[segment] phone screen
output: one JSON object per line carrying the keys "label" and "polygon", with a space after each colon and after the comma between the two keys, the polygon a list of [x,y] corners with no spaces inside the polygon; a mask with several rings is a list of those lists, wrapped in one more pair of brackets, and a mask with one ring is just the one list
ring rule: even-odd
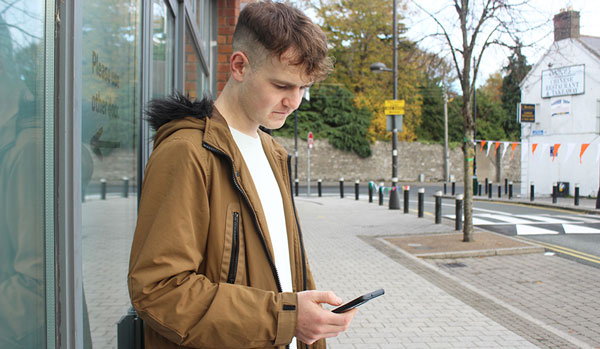
{"label": "phone screen", "polygon": [[348,311],[361,305],[372,299],[373,299],[384,294],[384,289],[380,289],[360,296],[336,308],[331,311],[337,313],[342,313]]}

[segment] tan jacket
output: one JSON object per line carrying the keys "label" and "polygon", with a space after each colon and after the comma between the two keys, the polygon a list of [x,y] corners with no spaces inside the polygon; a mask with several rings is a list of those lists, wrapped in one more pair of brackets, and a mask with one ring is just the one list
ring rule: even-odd
{"label": "tan jacket", "polygon": [[[128,281],[132,304],[145,322],[145,348],[260,348],[283,347],[289,343],[294,335],[297,321],[297,297],[295,293],[281,293],[265,216],[250,174],[222,116],[214,109],[212,116],[203,118],[187,117],[164,124],[156,133],[154,150],[146,168],[136,230],[132,246]],[[294,292],[315,288],[306,259],[292,196],[287,152],[268,135],[259,131],[262,143],[282,193],[288,235]],[[319,341],[312,348],[325,348],[325,341]]]}

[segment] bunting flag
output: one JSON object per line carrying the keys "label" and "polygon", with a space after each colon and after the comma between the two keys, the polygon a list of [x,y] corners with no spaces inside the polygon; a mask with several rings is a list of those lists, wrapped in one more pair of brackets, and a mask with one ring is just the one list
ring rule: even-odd
{"label": "bunting flag", "polygon": [[580,165],[582,162],[582,157],[585,152],[589,146],[591,144],[587,143],[583,143],[581,146],[580,153],[579,158],[580,156]]}
{"label": "bunting flag", "polygon": [[554,162],[555,159],[558,153],[559,147],[560,149],[561,144],[554,144],[553,155],[552,161]]}
{"label": "bunting flag", "polygon": [[568,143],[567,146],[567,152],[565,156],[564,160],[566,163],[572,154],[575,148],[575,144],[571,143]]}
{"label": "bunting flag", "polygon": [[542,157],[544,157],[544,154],[549,154],[547,153],[549,146],[550,148],[550,144],[544,143],[542,143],[541,154]]}
{"label": "bunting flag", "polygon": [[496,156],[497,152],[498,149],[501,144],[500,142],[495,142],[495,145],[494,156]]}
{"label": "bunting flag", "polygon": [[489,141],[488,144],[486,155],[486,157],[490,155],[489,154],[490,149],[494,142],[493,141]]}
{"label": "bunting flag", "polygon": [[534,155],[537,147],[538,145],[539,144],[535,143],[533,144],[532,145],[532,155]]}
{"label": "bunting flag", "polygon": [[504,147],[503,150],[501,158],[503,158],[508,148],[509,142],[503,142]]}
{"label": "bunting flag", "polygon": [[481,144],[480,152],[482,152],[485,144],[487,143],[485,142],[487,141],[483,140],[482,139]]}
{"label": "bunting flag", "polygon": [[511,146],[512,148],[512,152],[510,160],[513,160],[514,156],[514,152],[518,144],[519,143],[513,142]]}

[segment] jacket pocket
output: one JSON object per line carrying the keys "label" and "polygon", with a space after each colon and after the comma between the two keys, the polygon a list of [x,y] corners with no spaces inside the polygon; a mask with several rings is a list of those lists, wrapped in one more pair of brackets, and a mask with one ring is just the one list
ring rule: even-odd
{"label": "jacket pocket", "polygon": [[235,204],[229,204],[225,218],[224,231],[222,237],[223,248],[222,253],[220,271],[219,282],[235,284],[245,284],[247,279],[246,274],[246,262],[245,239],[243,227],[243,220],[239,205]]}
{"label": "jacket pocket", "polygon": [[234,284],[236,279],[239,257],[239,245],[240,241],[239,232],[239,212],[233,212],[232,232],[231,251],[229,270],[227,278],[227,283]]}

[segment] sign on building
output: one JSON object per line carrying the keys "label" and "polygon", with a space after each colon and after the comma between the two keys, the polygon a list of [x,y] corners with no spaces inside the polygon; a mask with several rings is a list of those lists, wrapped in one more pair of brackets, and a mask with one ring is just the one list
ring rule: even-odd
{"label": "sign on building", "polygon": [[570,66],[546,70],[542,71],[542,76],[541,93],[543,98],[547,98],[559,96],[583,94],[585,91],[585,65],[573,65],[575,66]]}
{"label": "sign on building", "polygon": [[521,103],[520,106],[519,121],[522,123],[534,123],[535,121],[535,104],[525,104]]}

